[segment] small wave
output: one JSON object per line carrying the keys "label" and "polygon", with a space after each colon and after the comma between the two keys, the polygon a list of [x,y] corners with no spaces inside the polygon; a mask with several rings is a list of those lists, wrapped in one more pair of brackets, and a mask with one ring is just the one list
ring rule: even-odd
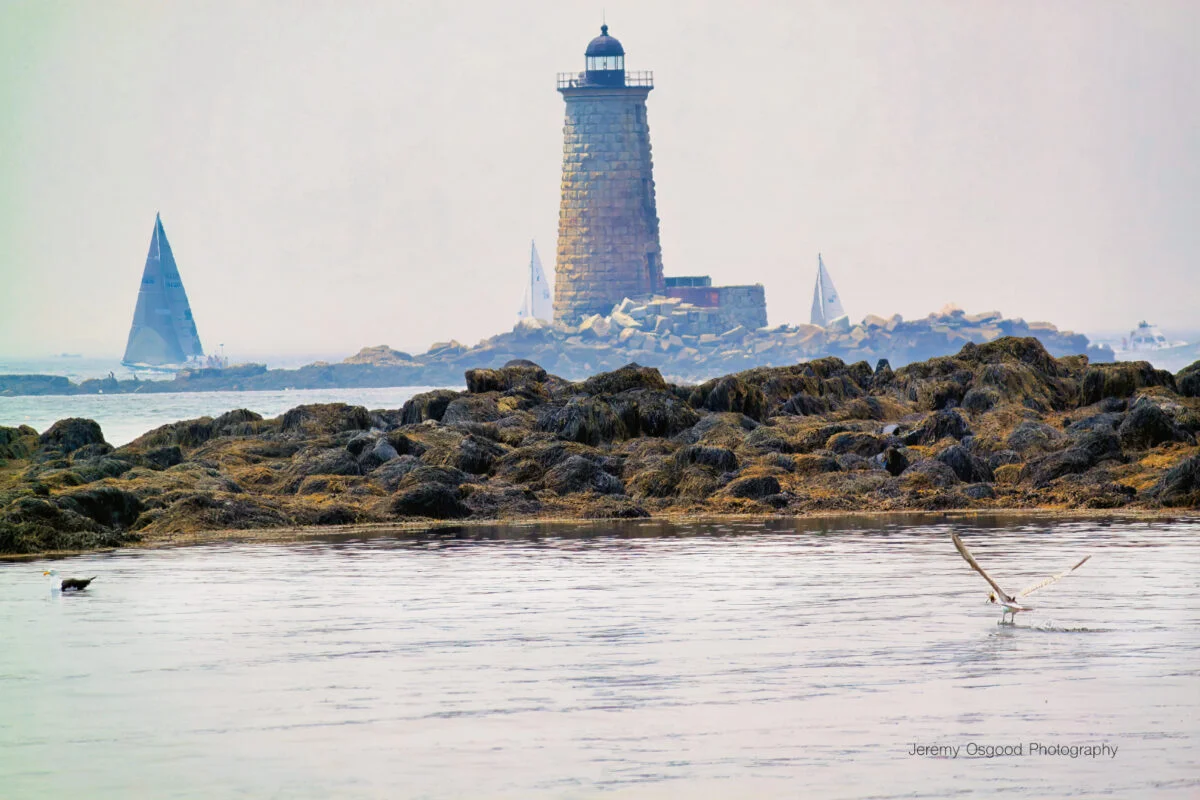
{"label": "small wave", "polygon": [[1102,633],[1111,632],[1113,629],[1082,626],[1063,626],[1052,623],[1046,623],[1037,625],[1023,626],[1016,626],[1031,631],[1053,633]]}

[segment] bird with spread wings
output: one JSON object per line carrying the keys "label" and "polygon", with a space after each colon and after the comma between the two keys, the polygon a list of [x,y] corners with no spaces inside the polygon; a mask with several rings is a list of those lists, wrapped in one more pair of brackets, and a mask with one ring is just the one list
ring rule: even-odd
{"label": "bird with spread wings", "polygon": [[957,533],[951,533],[955,547],[968,564],[988,582],[994,590],[988,597],[988,602],[1001,605],[1003,610],[1001,623],[1005,622],[1005,617],[1011,614],[1014,622],[1016,612],[1033,610],[1029,607],[1018,602],[1023,598],[1060,580],[1077,569],[1090,559],[1090,555],[1086,556],[1069,568],[1045,579],[1014,594],[1009,594],[986,572],[969,551]]}

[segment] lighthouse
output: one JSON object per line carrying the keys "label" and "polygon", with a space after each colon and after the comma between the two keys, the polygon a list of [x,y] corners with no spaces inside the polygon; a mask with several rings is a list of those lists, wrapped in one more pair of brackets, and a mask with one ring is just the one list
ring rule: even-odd
{"label": "lighthouse", "polygon": [[574,324],[595,313],[606,314],[624,298],[648,296],[665,290],[645,99],[653,88],[652,72],[626,72],[624,47],[603,24],[600,35],[590,41],[585,51],[585,71],[558,74],[558,89],[566,103],[554,305],[554,320]]}

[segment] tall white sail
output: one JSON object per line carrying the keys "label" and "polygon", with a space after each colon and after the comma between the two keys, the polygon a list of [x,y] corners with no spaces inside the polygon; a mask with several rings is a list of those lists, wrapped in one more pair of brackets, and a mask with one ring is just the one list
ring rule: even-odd
{"label": "tall white sail", "polygon": [[837,318],[845,316],[845,312],[831,278],[823,263],[822,257],[818,253],[818,270],[811,313],[811,324],[826,327]]}
{"label": "tall white sail", "polygon": [[123,360],[124,364],[143,364],[155,366],[184,364],[188,360],[203,356],[203,351],[186,292],[160,218],[157,214],[142,278],[132,323]]}
{"label": "tall white sail", "polygon": [[535,243],[531,243],[531,258],[529,272],[524,290],[522,306],[518,313],[518,320],[534,318],[547,322],[552,321],[553,317],[552,296],[550,286],[547,280]]}

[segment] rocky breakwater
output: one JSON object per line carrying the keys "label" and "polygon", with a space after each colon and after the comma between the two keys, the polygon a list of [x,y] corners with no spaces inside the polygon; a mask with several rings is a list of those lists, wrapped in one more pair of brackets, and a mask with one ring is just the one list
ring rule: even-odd
{"label": "rocky breakwater", "polygon": [[1111,348],[1092,346],[1084,335],[1058,329],[1054,324],[1003,318],[999,311],[969,315],[953,306],[919,320],[906,321],[897,314],[887,319],[870,315],[856,326],[843,318],[827,329],[811,325],[785,325],[752,329],[731,322],[722,309],[692,305],[677,298],[657,297],[640,303],[626,298],[607,314],[588,317],[575,326],[529,319],[522,321],[513,330],[484,340],[471,349],[457,342],[441,343],[416,359],[430,367],[440,363],[468,366],[495,365],[514,358],[530,359],[567,378],[581,378],[596,371],[614,369],[630,361],[658,368],[674,379],[695,381],[761,366],[780,366],[827,356],[849,361],[886,359],[895,366],[954,353],[967,343],[983,344],[1007,336],[1037,338],[1054,357],[1085,353],[1093,363],[1113,361]]}
{"label": "rocky breakwater", "polygon": [[467,371],[465,391],[440,390],[416,395],[402,409],[374,410],[343,404],[300,406],[273,420],[244,410],[162,426],[121,449],[110,446],[92,420],[64,419],[41,434],[29,428],[0,428],[0,550],[7,553],[86,549],[215,529],[256,529],[456,519],[600,518],[690,514],[802,514],[827,511],[985,509],[1197,509],[1200,505],[1200,382],[1200,362],[1176,375],[1140,363],[1090,364],[1085,356],[1053,357],[1036,339],[1006,337],[901,368],[829,357],[783,367],[762,367],[692,385],[669,384],[656,369],[632,364],[573,383],[527,361]]}
{"label": "rocky breakwater", "polygon": [[613,370],[632,361],[657,368],[674,380],[695,381],[761,366],[781,366],[831,355],[848,362],[886,359],[895,366],[953,353],[967,343],[983,344],[1005,336],[1035,337],[1055,357],[1084,352],[1093,363],[1112,361],[1111,349],[1092,346],[1084,335],[1058,330],[1053,324],[1002,318],[998,312],[969,315],[953,307],[916,321],[869,316],[854,327],[844,318],[828,328],[806,325],[749,328],[731,321],[725,309],[696,306],[676,298],[656,297],[640,304],[626,298],[606,315],[591,315],[576,326],[526,319],[507,332],[488,338],[471,347],[454,340],[432,344],[426,353],[412,354],[382,346],[368,347],[339,363],[318,362],[296,369],[268,369],[262,364],[244,364],[218,369],[180,370],[172,380],[98,379],[75,384],[52,376],[0,375],[0,396],[27,394],[96,394],[457,385],[466,369],[498,367],[514,359],[531,360],[564,377],[578,380],[599,371]]}

